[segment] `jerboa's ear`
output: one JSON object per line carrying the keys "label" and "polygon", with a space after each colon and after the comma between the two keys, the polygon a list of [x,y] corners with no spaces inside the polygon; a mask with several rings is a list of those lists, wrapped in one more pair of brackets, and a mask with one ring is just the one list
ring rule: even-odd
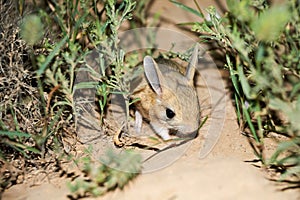
{"label": "jerboa's ear", "polygon": [[196,67],[198,63],[198,43],[195,44],[197,45],[195,45],[193,53],[189,61],[189,62],[186,72],[185,76],[187,79],[189,84],[192,85],[193,85],[193,80],[195,72]]}
{"label": "jerboa's ear", "polygon": [[162,87],[164,83],[164,79],[160,70],[157,63],[155,61],[151,56],[145,56],[143,63],[146,77],[152,88],[157,95],[161,95],[163,91],[162,92]]}

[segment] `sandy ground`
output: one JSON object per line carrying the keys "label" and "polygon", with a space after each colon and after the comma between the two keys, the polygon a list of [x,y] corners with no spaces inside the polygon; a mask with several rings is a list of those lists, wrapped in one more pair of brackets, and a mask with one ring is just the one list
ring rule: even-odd
{"label": "sandy ground", "polygon": [[[207,139],[208,131],[212,125],[210,119],[201,130],[199,136],[191,142],[182,147],[175,148],[161,155],[145,164],[145,168],[142,174],[132,181],[122,190],[118,189],[98,198],[86,198],[89,199],[102,199],[106,200],[123,199],[145,199],[149,200],[164,199],[169,200],[182,199],[261,199],[280,200],[284,199],[295,200],[300,198],[299,191],[293,190],[280,191],[278,186],[273,182],[267,180],[265,171],[258,167],[260,164],[255,162],[255,157],[249,144],[245,136],[241,135],[236,119],[235,111],[229,98],[230,91],[226,90],[226,114],[224,124],[219,139],[211,152],[205,157],[201,156],[203,145]],[[4,200],[12,199],[19,200],[27,199],[34,200],[38,200],[42,198],[65,200],[69,191],[66,185],[66,179],[62,178],[50,178],[48,183],[32,186],[28,184],[15,185],[6,191],[1,198]],[[205,102],[207,92],[209,88],[203,88],[198,91],[203,95],[201,99]],[[218,71],[210,70],[211,74],[219,73]],[[149,156],[149,151],[144,154]]]}
{"label": "sandy ground", "polygon": [[[195,139],[182,147],[175,148],[157,157],[145,164],[143,174],[139,176],[131,182],[122,190],[118,189],[98,198],[107,200],[118,199],[145,199],[149,200],[164,199],[168,200],[187,199],[279,199],[288,199],[293,200],[300,199],[299,190],[291,190],[279,191],[280,187],[273,182],[267,180],[265,171],[258,167],[260,164],[255,162],[256,158],[246,138],[242,135],[237,123],[235,111],[230,98],[230,92],[226,86],[227,83],[220,78],[226,74],[214,68],[202,68],[201,75],[197,81],[197,88],[203,116],[209,115],[210,118],[201,130],[199,136]],[[28,184],[16,185],[5,191],[2,197],[3,200],[13,199],[18,200],[28,199],[32,200],[43,199],[68,199],[66,195],[69,193],[65,183],[66,179],[50,177],[48,183],[30,187]],[[162,16],[162,23],[164,27],[174,30],[180,30],[173,25],[182,22],[193,21],[197,20],[194,16],[183,11],[167,1],[155,1],[151,8],[152,12],[161,12]],[[185,1],[185,3],[194,8],[193,1]],[[216,94],[219,99],[212,98],[213,91],[217,91]],[[225,90],[216,90],[216,87],[225,87]],[[275,149],[270,143],[270,150]],[[208,3],[199,4],[206,7]]]}

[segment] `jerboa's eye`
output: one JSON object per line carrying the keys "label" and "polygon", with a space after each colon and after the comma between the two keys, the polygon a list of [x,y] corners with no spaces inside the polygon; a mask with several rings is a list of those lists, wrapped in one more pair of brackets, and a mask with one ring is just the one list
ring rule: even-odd
{"label": "jerboa's eye", "polygon": [[170,119],[172,119],[175,115],[175,114],[171,109],[167,108],[166,111],[166,116]]}

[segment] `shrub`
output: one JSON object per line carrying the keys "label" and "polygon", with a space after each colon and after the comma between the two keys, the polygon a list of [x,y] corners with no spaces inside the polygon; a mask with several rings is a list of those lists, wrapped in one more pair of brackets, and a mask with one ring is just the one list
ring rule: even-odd
{"label": "shrub", "polygon": [[[229,70],[238,119],[239,124],[249,138],[255,153],[265,166],[274,167],[282,172],[281,180],[287,178],[296,178],[289,183],[299,185],[300,175],[300,98],[300,52],[299,54],[300,41],[299,36],[300,32],[299,3],[296,1],[290,1],[280,5],[269,5],[267,1],[253,1],[243,0],[239,1],[227,0],[228,10],[221,18],[214,7],[207,8],[208,17],[205,17],[200,7],[197,4],[198,10],[193,9],[175,1],[172,1],[186,10],[195,14],[201,18],[201,22],[190,23],[192,26],[191,30],[198,33],[201,42],[214,42],[222,52],[225,62],[224,67]],[[284,139],[279,140],[277,148],[269,158],[265,153],[265,138],[274,135],[285,135]]]}

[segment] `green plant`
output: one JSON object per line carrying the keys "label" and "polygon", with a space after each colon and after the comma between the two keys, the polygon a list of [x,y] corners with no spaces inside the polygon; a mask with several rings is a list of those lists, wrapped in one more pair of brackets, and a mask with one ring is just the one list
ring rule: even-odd
{"label": "green plant", "polygon": [[[57,43],[53,44],[46,44],[46,52],[47,56],[41,55],[37,58],[39,68],[37,71],[38,78],[44,81],[45,85],[40,84],[41,94],[46,86],[55,89],[56,98],[48,102],[46,113],[52,117],[55,110],[65,106],[63,114],[69,114],[64,118],[75,121],[75,128],[77,123],[77,110],[74,100],[74,95],[77,89],[97,88],[97,92],[101,118],[99,123],[102,123],[110,93],[115,92],[122,93],[129,107],[128,92],[128,83],[124,81],[123,77],[125,73],[124,60],[125,53],[118,47],[118,31],[122,23],[126,20],[131,18],[131,13],[135,6],[135,3],[126,0],[119,5],[114,1],[108,1],[104,3],[105,11],[107,18],[104,22],[90,13],[90,8],[96,6],[93,1],[79,2],[68,1],[62,4],[55,3],[53,11],[54,17],[64,37]],[[99,70],[88,65],[86,59],[91,52],[85,45],[87,45],[91,48],[95,48],[99,56],[98,61]],[[75,72],[87,71],[91,76],[93,80],[86,81],[75,83]],[[88,44],[82,43],[81,38],[82,36]],[[46,19],[51,17],[42,11]],[[112,74],[106,72],[108,67]],[[96,10],[94,14],[99,13]]]}
{"label": "green plant", "polygon": [[[300,105],[300,89],[299,38],[300,32],[299,3],[294,0],[281,5],[270,5],[265,1],[260,0],[254,1],[243,0],[239,1],[234,1],[228,0],[227,3],[229,11],[222,17],[219,17],[214,7],[210,7],[206,10],[209,16],[207,19],[197,4],[198,10],[193,9],[173,0],[172,2],[186,10],[197,15],[201,18],[201,22],[187,23],[184,25],[192,25],[192,30],[200,34],[199,38],[201,42],[215,42],[223,52],[225,59],[225,67],[229,70],[231,79],[233,86],[233,97],[235,101],[238,119],[241,128],[247,132],[249,137],[255,140],[250,139],[256,154],[265,166],[273,166],[279,169],[283,172],[282,178],[295,178],[296,182],[290,182],[299,186],[300,174],[300,129],[299,125]],[[286,136],[283,141],[279,141],[277,149],[270,158],[265,155],[265,137],[271,137],[270,133],[274,133]]]}
{"label": "green plant", "polygon": [[[45,102],[39,100],[44,98],[45,93],[39,93],[40,88],[36,87],[37,83],[35,76],[36,65],[34,56],[39,50],[38,46],[40,45],[44,30],[40,18],[36,15],[29,15],[23,19],[20,15],[22,11],[17,12],[12,1],[0,1],[1,19],[0,27],[2,35],[0,44],[1,50],[0,94],[0,162],[1,168],[0,172],[1,176],[1,190],[15,182],[21,182],[27,177],[19,178],[20,173],[26,173],[24,171],[25,167],[32,164],[37,165],[37,158],[43,157],[47,154],[52,154],[46,150],[54,149],[57,144],[51,143],[46,146],[46,142],[50,140],[54,141],[53,137],[55,132],[57,132],[58,117],[60,113],[60,110],[48,121],[45,116],[45,110],[46,106]],[[16,165],[16,161],[20,162]]]}
{"label": "green plant", "polygon": [[[125,21],[132,18],[132,12],[135,7],[136,3],[129,0],[124,1],[118,6],[116,1],[110,0],[104,6],[107,19],[104,23],[97,20],[92,24],[90,25],[88,34],[92,44],[95,46],[97,54],[97,64],[99,68],[95,68],[92,66],[87,65],[79,70],[86,71],[93,77],[94,81],[82,82],[76,85],[76,89],[85,88],[94,88],[96,86],[101,117],[100,122],[102,123],[105,113],[105,109],[108,103],[109,94],[122,94],[125,100],[126,108],[126,112],[127,120],[129,117],[129,106],[132,102],[129,102],[129,83],[125,76],[128,72],[131,66],[125,65],[125,52],[119,45],[119,38],[118,33],[121,26]],[[110,34],[107,34],[108,30]]]}
{"label": "green plant", "polygon": [[119,40],[118,35],[118,31],[122,23],[126,20],[132,17],[131,13],[135,7],[135,2],[131,2],[130,0],[127,0],[122,2],[121,6],[118,8],[116,8],[116,2],[110,0],[106,6],[107,18],[108,16],[107,24],[112,32],[111,37],[105,42],[108,42],[108,47],[111,48],[106,51],[110,53],[106,55],[109,60],[109,64],[113,73],[110,77],[106,82],[108,86],[112,92],[121,93],[125,100],[126,108],[126,112],[127,120],[129,117],[129,106],[130,104],[128,94],[129,96],[129,83],[124,78],[125,74],[129,72],[124,63],[125,56],[125,52],[118,46]]}
{"label": "green plant", "polygon": [[[63,108],[62,119],[69,124],[75,122],[76,128],[77,118],[80,113],[76,110],[79,109],[75,103],[75,92],[80,89],[96,89],[100,111],[100,119],[99,124],[101,124],[105,115],[105,109],[108,103],[109,95],[113,93],[119,93],[123,95],[129,109],[129,98],[127,98],[129,89],[128,82],[124,79],[124,75],[127,69],[124,63],[125,53],[118,45],[118,32],[120,27],[124,21],[131,18],[131,13],[135,6],[135,3],[129,0],[124,1],[120,4],[113,0],[104,3],[106,17],[105,21],[90,14],[90,7],[94,8],[93,1],[79,2],[68,1],[61,5],[59,4],[55,5],[54,15],[63,37],[56,43],[47,45],[46,52],[47,56],[42,55],[38,57],[38,65],[37,76],[46,84],[40,85],[43,89],[55,88],[55,98],[48,99],[46,112],[50,117],[59,109]],[[128,154],[113,160],[114,155],[110,153],[108,162],[112,162],[121,167],[117,170],[110,166],[104,165],[96,169],[91,169],[95,167],[89,155],[81,161],[85,164],[79,168],[92,180],[87,181],[79,179],[74,182],[70,188],[74,194],[86,194],[99,195],[117,187],[122,187],[134,176],[133,173],[126,173],[122,171],[124,166],[130,167],[126,159],[137,159]],[[87,81],[76,82],[75,77],[76,71],[81,77],[81,72],[87,72],[91,79]],[[89,55],[96,52],[97,56],[95,60],[97,66],[90,66],[87,61]],[[136,160],[130,160],[135,167],[139,167]],[[80,40],[83,36],[86,39],[84,43]],[[94,14],[99,13],[96,10]]]}
{"label": "green plant", "polygon": [[[38,167],[44,167],[36,161],[41,157],[57,160],[63,153],[69,153],[72,149],[64,148],[64,140],[71,144],[76,142],[74,135],[76,124],[77,105],[75,103],[74,96],[76,89],[85,88],[97,89],[101,118],[101,123],[105,113],[105,109],[109,101],[109,95],[113,92],[120,92],[127,98],[128,86],[124,79],[124,73],[130,66],[124,64],[125,53],[118,47],[118,32],[120,27],[124,22],[132,17],[132,13],[136,3],[129,0],[119,2],[114,0],[104,1],[70,1],[27,2],[19,0],[16,5],[9,1],[0,1],[1,18],[0,27],[2,33],[0,45],[5,47],[1,53],[0,96],[0,142],[1,188],[8,187],[18,178],[17,172],[14,178],[1,176],[7,169],[13,174],[14,169],[10,164],[11,168],[2,170],[2,166],[14,159],[24,160],[24,166],[17,166],[23,169],[31,163]],[[86,60],[87,56],[96,48],[99,55],[100,72],[89,67]],[[89,72],[95,79],[89,82],[76,83],[76,74],[82,70]],[[22,18],[23,13],[29,12],[35,11],[26,17]],[[103,5],[104,10],[97,10]],[[110,72],[105,71],[109,68]]]}
{"label": "green plant", "polygon": [[109,149],[104,157],[100,159],[101,163],[92,160],[91,154],[90,150],[87,150],[86,155],[81,156],[81,159],[76,160],[77,165],[82,165],[78,168],[83,169],[84,177],[79,177],[75,179],[72,183],[67,183],[74,197],[98,196],[102,195],[108,191],[117,188],[122,188],[133,178],[140,173],[141,169],[141,162],[142,160],[140,155],[128,150],[120,154],[118,154]]}

